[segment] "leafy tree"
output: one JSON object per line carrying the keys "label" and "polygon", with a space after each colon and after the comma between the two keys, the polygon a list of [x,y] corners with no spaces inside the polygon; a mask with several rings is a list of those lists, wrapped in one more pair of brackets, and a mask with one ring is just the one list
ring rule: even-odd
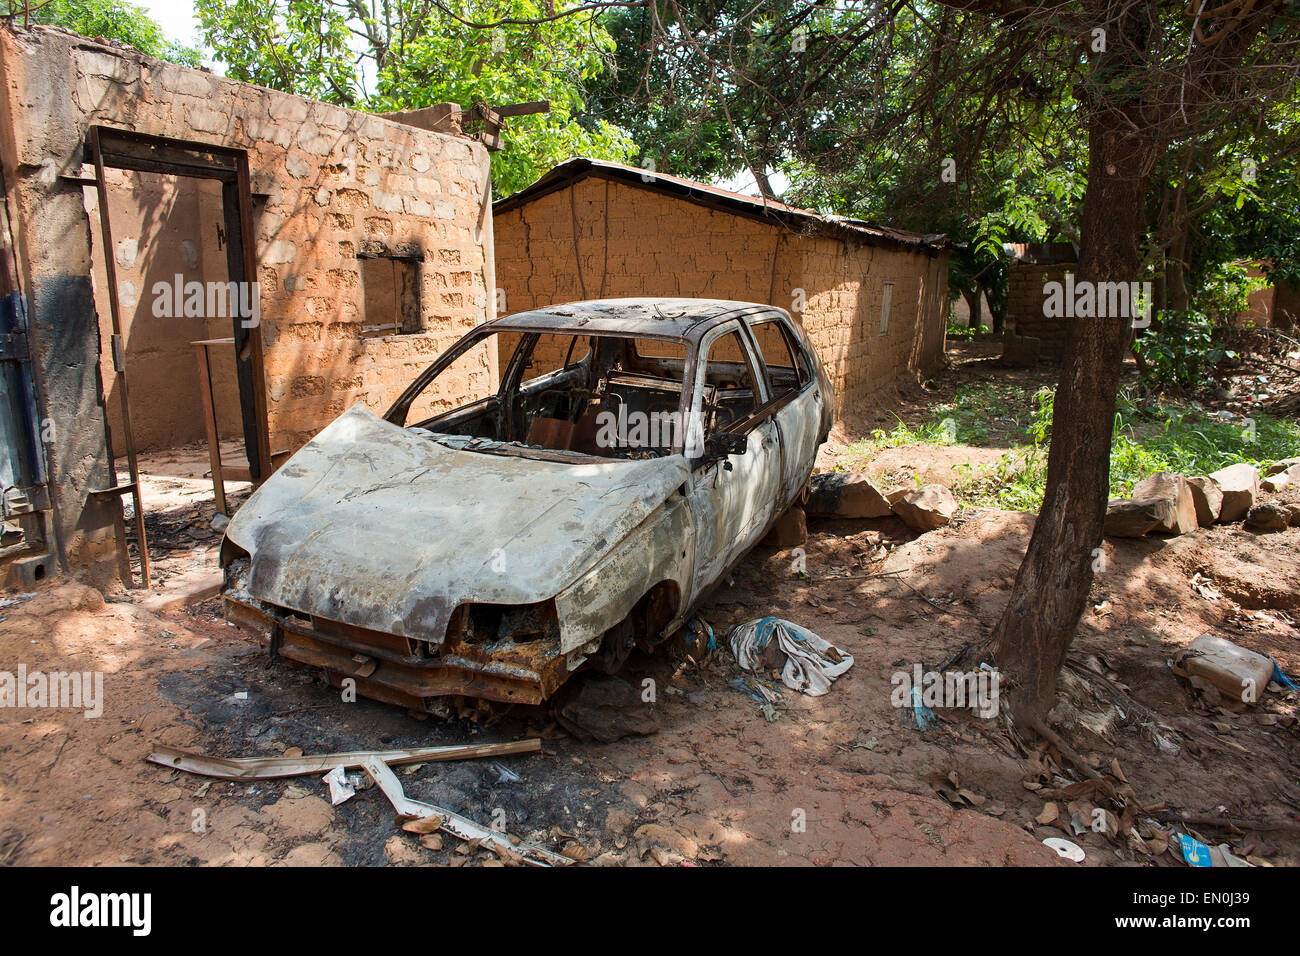
{"label": "leafy tree", "polygon": [[[205,39],[232,77],[326,101],[379,112],[422,108],[439,102],[496,105],[549,99],[551,112],[512,119],[504,134],[505,149],[492,155],[493,183],[498,195],[507,195],[527,185],[557,163],[578,155],[623,162],[631,156],[634,144],[620,128],[585,113],[582,91],[602,70],[614,44],[595,11],[548,19],[547,5],[529,0],[464,0],[448,5],[428,0],[391,0],[376,4],[354,0],[196,0]],[[486,20],[498,22],[491,31],[471,25]]]}
{"label": "leafy tree", "polygon": [[[130,46],[144,54],[195,67],[201,64],[198,50],[169,40],[159,25],[140,7],[122,0],[49,0],[45,4],[31,4],[30,19],[33,23],[63,27],[86,37],[113,40]],[[23,4],[8,0],[9,17],[25,16]]]}
{"label": "leafy tree", "polygon": [[[1077,213],[1083,190],[1082,159],[1086,145],[1068,88],[1048,75],[1035,78],[1014,63],[1008,70],[1006,40],[977,20],[933,5],[871,4],[834,10],[791,0],[772,0],[759,4],[691,0],[614,10],[607,18],[619,46],[614,69],[601,75],[590,95],[591,106],[629,130],[643,149],[642,161],[661,169],[707,180],[749,169],[763,192],[771,196],[765,173],[770,165],[791,173],[786,202],[926,232],[943,232],[958,242],[951,259],[949,286],[974,301],[986,293],[998,329],[1005,314],[1007,262],[1001,244],[1077,235]],[[980,87],[993,92],[985,97],[972,95]]]}
{"label": "leafy tree", "polygon": [[[945,158],[942,116],[952,116],[980,161],[1012,147],[1018,130],[1025,145],[1043,142],[1043,130],[1074,131],[1078,156],[1046,157],[1043,169],[1064,201],[1084,182],[1078,205],[1079,282],[1130,283],[1149,275],[1148,200],[1155,170],[1172,148],[1205,148],[1219,131],[1242,124],[1258,128],[1264,102],[1293,102],[1300,76],[1300,7],[1292,0],[1230,0],[1212,7],[1165,0],[1064,0],[1030,4],[1014,0],[942,0],[938,3],[864,2],[830,8],[783,0],[733,7],[725,1],[654,0],[648,7],[652,28],[645,55],[652,73],[659,63],[690,60],[689,77],[707,76],[712,90],[686,101],[717,102],[751,168],[764,159],[757,120],[745,126],[728,102],[762,104],[779,136],[769,140],[820,172],[838,169],[851,179],[856,157],[871,149],[917,151],[934,169]],[[1058,675],[1086,602],[1107,501],[1109,460],[1120,371],[1132,337],[1130,318],[1093,316],[1074,319],[1053,407],[1054,422],[1044,498],[1027,553],[993,637],[996,657],[1014,686],[1010,707],[1019,726],[1055,737],[1043,721],[1055,698]],[[816,19],[802,54],[754,59],[748,51],[751,35],[784,36]],[[992,169],[992,182],[1007,181],[1002,170]],[[943,185],[933,176],[930,189],[941,194]]]}

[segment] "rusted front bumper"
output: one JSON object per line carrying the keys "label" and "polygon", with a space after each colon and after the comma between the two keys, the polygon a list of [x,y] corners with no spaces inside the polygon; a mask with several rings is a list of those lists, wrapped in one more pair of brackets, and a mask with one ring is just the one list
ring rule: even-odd
{"label": "rusted front bumper", "polygon": [[330,683],[338,687],[345,678],[352,678],[359,695],[420,710],[434,710],[439,698],[461,696],[505,703],[540,704],[568,678],[567,662],[556,640],[535,640],[517,644],[508,638],[485,645],[454,642],[436,645],[301,614],[267,604],[252,597],[235,582],[222,590],[226,618],[254,634],[270,650],[271,654],[302,665],[322,669]]}

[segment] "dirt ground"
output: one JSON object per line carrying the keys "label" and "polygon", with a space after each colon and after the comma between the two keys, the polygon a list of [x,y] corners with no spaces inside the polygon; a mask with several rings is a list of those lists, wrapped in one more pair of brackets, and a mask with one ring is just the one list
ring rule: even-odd
{"label": "dirt ground", "polygon": [[[105,700],[102,717],[55,709],[0,709],[0,861],[12,864],[416,864],[497,865],[496,857],[449,837],[433,850],[396,826],[390,803],[372,786],[335,808],[320,777],[236,784],[170,771],[142,759],[160,742],[224,756],[274,755],[544,737],[541,754],[398,769],[406,794],[486,822],[502,814],[508,832],[603,865],[898,864],[1073,866],[1042,845],[1043,838],[1067,836],[1085,850],[1084,866],[1182,866],[1162,845],[1172,823],[1257,865],[1300,864],[1300,694],[1265,693],[1256,706],[1237,709],[1204,698],[1170,670],[1176,652],[1206,630],[1273,657],[1289,675],[1300,673],[1300,528],[1259,536],[1238,525],[1213,527],[1179,538],[1110,541],[1065,673],[1055,724],[1133,810],[1138,841],[1069,826],[1071,812],[1118,805],[1076,783],[1081,776],[1052,749],[1022,746],[997,720],[980,720],[964,710],[938,710],[935,725],[920,730],[910,709],[891,703],[891,676],[919,664],[935,669],[990,633],[1005,601],[1032,528],[1032,515],[965,508],[950,527],[917,536],[896,519],[811,522],[803,553],[760,546],[700,611],[721,638],[733,624],[772,614],[804,625],[854,657],[855,665],[821,698],[784,690],[766,717],[726,646],[697,663],[665,654],[633,657],[620,675],[637,688],[652,679],[658,732],[603,744],[578,741],[538,709],[497,713],[487,720],[418,720],[399,709],[365,700],[348,704],[312,673],[271,662],[243,633],[223,621],[217,600],[175,610],[149,610],[135,591],[110,595],[57,581],[32,596],[5,594],[0,611],[0,669],[103,671]],[[152,519],[177,574],[211,563],[210,498],[183,495]],[[1003,374],[981,360],[978,343],[896,409],[905,419],[975,376]],[[921,472],[950,468],[961,449],[918,446],[895,465]],[[1274,498],[1300,503],[1291,488]]]}

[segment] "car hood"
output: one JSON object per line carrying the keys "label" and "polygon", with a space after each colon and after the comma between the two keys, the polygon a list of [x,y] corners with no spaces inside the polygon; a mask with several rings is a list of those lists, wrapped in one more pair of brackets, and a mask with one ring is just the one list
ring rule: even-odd
{"label": "car hood", "polygon": [[639,461],[556,462],[454,449],[385,421],[357,405],[339,417],[281,467],[242,506],[227,527],[227,538],[252,556],[245,590],[254,598],[332,620],[406,636],[442,641],[451,612],[462,602],[518,604],[546,601],[574,582],[666,500],[687,478],[688,468],[681,456]]}

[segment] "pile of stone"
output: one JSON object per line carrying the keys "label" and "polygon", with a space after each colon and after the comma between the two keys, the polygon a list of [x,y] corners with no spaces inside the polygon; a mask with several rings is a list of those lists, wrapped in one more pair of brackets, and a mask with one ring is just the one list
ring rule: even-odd
{"label": "pile of stone", "polygon": [[896,515],[910,528],[920,533],[948,525],[958,510],[958,503],[948,488],[940,484],[926,484],[914,488],[902,487],[886,493],[877,488],[866,476],[853,473],[826,473],[812,476],[806,514],[819,517],[858,518],[875,518]]}
{"label": "pile of stone", "polygon": [[1140,537],[1147,534],[1181,535],[1217,523],[1223,524],[1244,521],[1247,528],[1261,532],[1281,531],[1288,527],[1300,525],[1300,507],[1257,501],[1262,490],[1276,492],[1293,483],[1300,484],[1300,458],[1291,458],[1270,465],[1262,480],[1258,471],[1249,464],[1236,464],[1204,476],[1187,477],[1169,472],[1158,472],[1134,486],[1131,497],[1110,500],[1103,531],[1107,537]]}

